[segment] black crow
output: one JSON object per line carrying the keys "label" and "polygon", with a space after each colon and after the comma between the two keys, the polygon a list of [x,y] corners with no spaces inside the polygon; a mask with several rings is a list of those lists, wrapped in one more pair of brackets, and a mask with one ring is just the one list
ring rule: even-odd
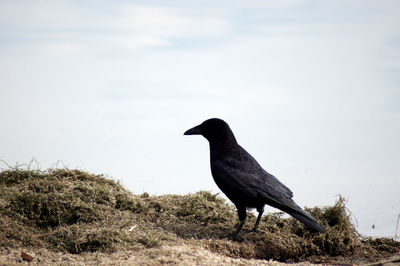
{"label": "black crow", "polygon": [[265,171],[251,155],[238,144],[229,126],[225,121],[216,118],[212,118],[193,128],[186,131],[183,135],[201,135],[209,141],[210,151],[211,170],[213,178],[217,185],[228,198],[233,202],[237,209],[240,223],[233,237],[236,238],[245,223],[246,215],[246,208],[256,208],[259,213],[255,224],[253,230],[256,231],[263,213],[265,204],[279,209],[289,214],[297,219],[314,231],[320,232],[324,232],[324,228],[317,222],[315,218],[305,211],[292,200],[293,195],[292,191],[283,184],[274,176]]}

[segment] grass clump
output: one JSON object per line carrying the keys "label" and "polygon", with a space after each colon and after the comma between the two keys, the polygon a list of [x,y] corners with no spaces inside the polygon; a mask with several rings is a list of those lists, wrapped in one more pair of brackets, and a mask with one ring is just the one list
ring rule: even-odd
{"label": "grass clump", "polygon": [[61,227],[52,234],[50,234],[45,240],[55,248],[59,250],[63,250],[67,251],[71,253],[80,253],[86,251],[92,252],[95,251],[114,251],[114,244],[119,237],[119,232],[111,229],[103,228],[94,228],[90,229],[83,225],[78,223],[70,226]]}
{"label": "grass clump", "polygon": [[16,169],[11,169],[0,172],[0,249],[28,247],[40,247],[72,253],[93,252],[111,252],[125,249],[138,250],[151,248],[155,249],[176,243],[200,246],[214,252],[236,258],[257,259],[272,259],[289,262],[301,261],[330,262],[343,258],[347,261],[362,257],[365,261],[374,260],[400,251],[400,243],[387,239],[363,239],[357,232],[346,209],[345,201],[341,196],[333,206],[307,209],[326,229],[325,233],[317,234],[310,233],[300,222],[292,218],[284,218],[281,212],[263,216],[258,232],[249,232],[257,217],[250,213],[242,233],[240,241],[232,241],[231,236],[238,221],[235,208],[216,194],[203,191],[182,196],[176,195],[151,196],[147,193],[133,195],[117,182],[104,177],[77,170],[63,169],[51,169],[44,171],[35,171]]}
{"label": "grass clump", "polygon": [[[87,251],[112,251],[117,243],[135,243],[135,237],[129,235],[120,230],[121,222],[133,217],[133,213],[140,211],[141,207],[140,201],[119,184],[100,175],[94,175],[83,171],[64,169],[50,169],[46,171],[31,171],[15,169],[0,172],[0,228],[0,246],[8,247],[29,246],[44,246],[48,248],[76,253]],[[113,217],[120,217],[121,221],[115,221]]]}

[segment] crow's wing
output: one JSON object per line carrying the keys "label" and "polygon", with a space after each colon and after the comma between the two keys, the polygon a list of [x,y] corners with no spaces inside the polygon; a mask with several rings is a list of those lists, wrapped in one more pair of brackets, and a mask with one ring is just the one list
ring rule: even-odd
{"label": "crow's wing", "polygon": [[293,198],[293,192],[283,184],[274,176],[265,171],[250,154],[238,145],[237,144],[236,148],[227,153],[212,160],[212,172],[217,184],[226,195],[231,191],[239,193],[248,198],[255,198],[260,197],[260,193],[267,197],[271,197],[271,200],[285,198]]}
{"label": "crow's wing", "polygon": [[[307,225],[312,229],[319,232],[323,232],[324,228],[316,222],[316,219],[306,212],[292,200],[293,194],[291,190],[284,185],[274,176],[265,171],[252,156],[239,146],[233,150],[211,161],[212,165],[212,174],[217,184],[224,193],[234,202],[240,202],[249,204],[260,203],[265,203],[288,213]],[[255,206],[247,206],[250,207],[257,207]]]}

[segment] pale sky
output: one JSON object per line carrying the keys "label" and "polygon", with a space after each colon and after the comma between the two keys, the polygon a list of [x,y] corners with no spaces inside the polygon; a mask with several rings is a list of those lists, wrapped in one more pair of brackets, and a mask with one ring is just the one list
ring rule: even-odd
{"label": "pale sky", "polygon": [[[235,1],[35,1],[1,0],[0,5],[0,159],[11,165],[30,162],[34,157],[43,169],[63,165],[109,176],[119,180],[134,193],[147,192],[158,195],[168,193],[184,194],[204,190],[219,192],[211,176],[207,141],[200,137],[182,135],[185,130],[211,117],[220,117],[229,123],[239,143],[256,158],[261,165],[293,190],[295,200],[302,206],[320,206],[333,204],[340,193],[348,199],[348,206],[357,221],[362,234],[393,236],[400,204],[400,1],[385,1],[308,1],[304,0],[254,1],[245,0]],[[0,168],[7,168],[6,164],[0,161]]]}

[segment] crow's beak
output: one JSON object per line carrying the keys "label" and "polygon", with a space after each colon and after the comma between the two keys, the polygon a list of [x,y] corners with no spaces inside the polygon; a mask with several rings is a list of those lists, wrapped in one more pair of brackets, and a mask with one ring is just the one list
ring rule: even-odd
{"label": "crow's beak", "polygon": [[194,127],[188,130],[183,134],[185,135],[200,135],[202,134],[202,130],[201,125]]}

